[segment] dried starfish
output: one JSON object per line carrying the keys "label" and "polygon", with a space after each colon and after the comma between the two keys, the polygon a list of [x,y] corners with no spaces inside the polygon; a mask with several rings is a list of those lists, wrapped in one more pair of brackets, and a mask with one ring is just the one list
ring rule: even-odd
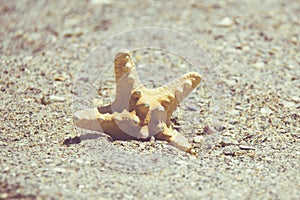
{"label": "dried starfish", "polygon": [[124,51],[117,54],[114,61],[116,88],[116,96],[114,101],[109,105],[102,107],[77,111],[74,115],[74,121],[76,126],[91,130],[101,131],[109,135],[115,140],[144,139],[154,136],[156,139],[168,141],[171,144],[187,152],[194,153],[192,147],[187,138],[172,128],[171,119],[171,115],[182,100],[191,93],[192,90],[199,84],[201,79],[199,74],[195,72],[188,73],[161,87],[153,89],[145,88],[138,77],[130,52]]}

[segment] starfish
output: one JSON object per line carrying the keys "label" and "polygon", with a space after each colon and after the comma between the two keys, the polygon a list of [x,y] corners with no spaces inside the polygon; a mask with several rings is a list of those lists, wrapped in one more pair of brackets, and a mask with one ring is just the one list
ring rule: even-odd
{"label": "starfish", "polygon": [[115,57],[114,64],[116,87],[116,95],[114,101],[110,104],[106,106],[77,111],[74,115],[74,121],[76,126],[86,129],[103,132],[111,136],[115,140],[126,140],[135,139],[144,140],[153,136],[157,139],[167,141],[172,145],[184,151],[194,154],[195,152],[187,138],[172,128],[171,117],[176,108],[183,99],[190,94],[195,87],[200,83],[201,77],[197,72],[190,72],[174,80],[163,86],[157,88],[151,89],[144,87],[139,78],[131,54],[126,50],[118,53]]}

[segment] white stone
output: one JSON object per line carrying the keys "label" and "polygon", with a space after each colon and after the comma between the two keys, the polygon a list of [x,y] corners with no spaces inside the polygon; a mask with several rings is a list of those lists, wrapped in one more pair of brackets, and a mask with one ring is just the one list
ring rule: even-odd
{"label": "white stone", "polygon": [[111,2],[111,0],[90,0],[90,2],[92,5],[103,4],[110,4]]}
{"label": "white stone", "polygon": [[194,142],[197,143],[202,143],[203,141],[203,136],[195,136],[193,139]]}
{"label": "white stone", "polygon": [[64,102],[65,100],[65,98],[63,97],[58,96],[54,95],[50,95],[49,97],[49,101],[52,102]]}
{"label": "white stone", "polygon": [[265,64],[262,62],[257,62],[253,64],[252,67],[257,69],[261,69],[264,68]]}
{"label": "white stone", "polygon": [[270,114],[274,112],[273,111],[266,107],[260,109],[261,114],[263,114],[265,116]]}
{"label": "white stone", "polygon": [[220,27],[228,27],[232,26],[234,22],[233,21],[233,20],[228,17],[224,17],[221,21],[219,21],[216,25]]}
{"label": "white stone", "polygon": [[296,102],[300,102],[300,97],[298,96],[295,96],[291,97],[291,101],[292,100]]}
{"label": "white stone", "polygon": [[243,150],[255,150],[255,148],[251,146],[244,145],[240,145],[239,148]]}

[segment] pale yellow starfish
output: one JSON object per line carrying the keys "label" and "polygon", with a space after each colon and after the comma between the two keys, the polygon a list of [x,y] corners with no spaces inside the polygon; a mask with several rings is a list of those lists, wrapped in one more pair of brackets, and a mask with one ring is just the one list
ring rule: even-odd
{"label": "pale yellow starfish", "polygon": [[101,131],[109,135],[116,140],[141,139],[145,139],[154,136],[156,139],[168,141],[173,145],[187,152],[193,153],[194,151],[187,138],[172,128],[171,116],[180,102],[199,84],[201,79],[199,74],[195,72],[188,73],[161,87],[153,89],[145,88],[138,77],[131,55],[128,51],[124,51],[117,54],[114,61],[116,86],[116,96],[114,101],[109,105],[102,107],[77,111],[74,115],[74,121],[76,126],[91,130]]}

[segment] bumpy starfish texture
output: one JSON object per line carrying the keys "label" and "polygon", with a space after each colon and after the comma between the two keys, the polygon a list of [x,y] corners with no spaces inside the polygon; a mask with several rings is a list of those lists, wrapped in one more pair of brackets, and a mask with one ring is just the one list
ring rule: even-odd
{"label": "bumpy starfish texture", "polygon": [[187,152],[193,153],[194,151],[187,138],[172,128],[171,117],[176,108],[183,99],[190,94],[193,89],[199,84],[201,79],[199,74],[195,72],[188,73],[161,87],[153,89],[149,89],[143,86],[138,76],[131,54],[127,50],[117,54],[114,61],[116,88],[116,96],[114,101],[109,105],[96,108],[77,111],[74,115],[74,121],[76,126],[91,130],[101,131],[111,136],[114,140],[145,139],[153,136],[157,139],[167,141],[171,144]]}

